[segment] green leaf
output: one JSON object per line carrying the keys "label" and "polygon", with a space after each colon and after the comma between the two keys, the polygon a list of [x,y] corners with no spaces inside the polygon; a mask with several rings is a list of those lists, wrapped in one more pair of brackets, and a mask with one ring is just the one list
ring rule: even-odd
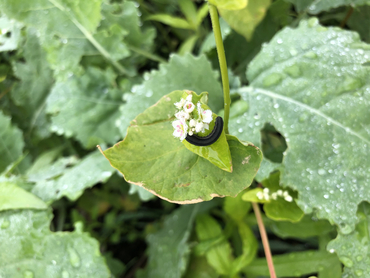
{"label": "green leaf", "polygon": [[235,259],[232,263],[232,271],[233,275],[235,275],[240,272],[243,268],[250,264],[255,257],[256,257],[258,249],[258,243],[256,238],[255,237],[253,232],[248,225],[247,225],[243,222],[239,222],[238,224],[237,222],[239,234],[241,238],[242,242],[242,254]]}
{"label": "green leaf", "polygon": [[130,184],[130,187],[129,194],[133,194],[138,193],[140,200],[145,202],[150,200],[156,197],[150,192],[143,188],[134,184]]}
{"label": "green leaf", "polygon": [[61,277],[111,277],[103,257],[100,254],[98,242],[87,234],[80,231],[70,232],[59,232],[55,233],[51,232],[49,228],[52,217],[51,211],[20,210],[0,212],[0,247],[2,251],[0,255],[0,273],[5,277],[56,277],[57,273]]}
{"label": "green leaf", "polygon": [[[303,211],[298,207],[294,200],[297,197],[292,190],[285,190],[289,192],[289,195],[293,197],[293,201],[289,202],[285,201],[283,197],[278,197],[277,200],[272,200],[264,204],[264,209],[266,216],[273,220],[278,221],[285,221],[298,222],[304,215]],[[279,184],[280,174],[279,172],[275,172],[277,173],[271,174],[269,178],[261,182],[265,188],[269,188],[270,195],[277,191],[282,189]]]}
{"label": "green leaf", "polygon": [[180,278],[185,271],[189,260],[190,248],[188,242],[193,225],[194,219],[197,213],[198,213],[199,205],[191,205],[189,206],[183,206],[176,210],[164,220],[163,228],[154,234],[148,235],[147,239],[149,246],[148,250],[149,260],[146,270],[145,269],[147,277],[159,278],[166,277]]}
{"label": "green leaf", "polygon": [[298,191],[299,195],[298,204],[305,213],[310,213],[316,207],[318,217],[328,219],[339,226],[342,232],[350,233],[357,221],[356,214],[357,204],[364,200],[370,200],[366,187],[370,179],[369,171],[369,154],[370,135],[365,127],[369,124],[370,115],[368,107],[369,96],[367,92],[370,87],[368,76],[370,72],[369,67],[361,65],[369,61],[370,45],[360,42],[358,34],[334,28],[327,28],[319,25],[316,18],[301,22],[297,29],[286,28],[280,32],[263,49],[249,65],[247,74],[251,87],[238,90],[243,100],[248,102],[250,108],[246,113],[230,121],[230,131],[246,140],[259,143],[261,138],[260,129],[267,123],[271,123],[284,137],[288,145],[282,164],[281,183]]}
{"label": "green leaf", "polygon": [[180,278],[186,269],[189,258],[190,248],[187,242],[190,236],[195,216],[198,213],[199,205],[190,205],[188,206],[183,206],[176,210],[164,221],[163,228],[154,234],[148,235],[147,240],[149,247],[148,249],[149,259],[146,270],[147,277],[154,278],[161,278],[165,277]]}
{"label": "green leaf", "polygon": [[242,35],[249,41],[252,37],[254,30],[258,24],[262,21],[271,2],[271,0],[261,0],[259,1],[249,1],[247,6],[245,8],[231,11],[226,9],[220,9],[220,14],[229,25],[237,32]]}
{"label": "green leaf", "polygon": [[57,161],[49,167],[43,167],[38,171],[29,176],[29,180],[36,181],[36,183],[32,190],[32,192],[46,202],[50,203],[64,196],[68,197],[71,200],[75,200],[80,197],[85,189],[91,187],[100,182],[104,183],[110,178],[114,171],[107,162],[100,154],[99,152],[95,152],[85,156],[82,160],[72,167],[68,163],[70,160],[63,158]]}
{"label": "green leaf", "polygon": [[306,215],[298,222],[293,223],[290,221],[277,221],[272,222],[269,228],[276,234],[280,237],[285,238],[305,238],[323,235],[327,234],[334,231],[334,227],[330,225],[329,221],[323,220],[319,220],[311,215]]}
{"label": "green leaf", "polygon": [[46,110],[51,116],[52,123],[51,130],[55,132],[59,135],[64,135],[67,137],[73,137],[80,141],[85,148],[91,148],[100,143],[115,143],[119,138],[119,131],[115,125],[115,122],[119,116],[118,107],[121,103],[121,93],[117,87],[115,80],[116,76],[110,68],[104,70],[89,67],[81,78],[74,76],[65,81],[60,81],[55,84],[47,99],[47,105]]}
{"label": "green leaf", "polygon": [[197,18],[196,21],[196,26],[199,27],[203,21],[206,16],[208,15],[209,9],[208,5],[209,4],[205,3],[198,9],[196,17]]}
{"label": "green leaf", "polygon": [[0,52],[16,50],[18,47],[19,42],[21,38],[21,29],[23,26],[22,24],[13,20],[9,20],[6,16],[2,15],[0,18]]}
{"label": "green leaf", "polygon": [[105,157],[110,161],[111,165],[122,173],[128,182],[142,186],[154,194],[169,201],[179,203],[195,203],[210,200],[216,196],[235,196],[241,191],[250,185],[259,167],[262,158],[260,150],[254,146],[240,141],[235,136],[227,136],[233,163],[233,172],[229,173],[220,169],[205,159],[191,152],[177,139],[172,137],[173,129],[171,124],[176,110],[174,103],[178,101],[182,95],[184,91],[175,91],[160,99],[158,103],[148,109],[134,120],[129,128],[125,140],[104,151]]}
{"label": "green leaf", "polygon": [[11,118],[5,115],[0,110],[0,127],[1,125],[0,134],[0,173],[4,171],[8,165],[17,160],[21,156],[24,145],[22,133],[19,129],[11,124]]}
{"label": "green leaf", "polygon": [[356,8],[353,10],[353,14],[351,16],[348,20],[347,24],[350,28],[350,29],[359,33],[363,41],[367,42],[368,44],[370,41],[370,6],[366,5],[365,6],[361,6]]}
{"label": "green leaf", "polygon": [[336,239],[330,242],[327,248],[330,252],[336,252],[340,260],[345,265],[343,277],[359,277],[363,275],[365,277],[369,275],[370,271],[370,233],[370,204],[364,201],[359,207],[357,215],[359,219],[359,223],[356,225],[356,229],[350,234],[345,234],[339,233]]}
{"label": "green leaf", "polygon": [[50,135],[50,124],[47,118],[45,108],[45,101],[54,81],[52,76],[52,72],[46,59],[46,54],[39,44],[39,40],[35,29],[29,27],[26,34],[26,41],[23,47],[23,55],[25,62],[15,62],[13,65],[13,70],[16,77],[20,80],[11,91],[11,96],[16,105],[22,107],[22,127],[30,132],[34,131],[34,133],[38,139],[44,139]]}
{"label": "green leaf", "polygon": [[[220,274],[226,275],[231,273],[232,261],[232,250],[230,245],[225,238],[216,244],[206,251],[206,257],[209,264]],[[206,214],[201,214],[196,219],[196,230],[197,236],[200,241],[205,241],[217,238],[223,235],[221,228],[214,218]]]}
{"label": "green leaf", "polygon": [[38,198],[32,194],[19,187],[15,184],[10,182],[0,182],[0,211],[4,210],[13,209],[27,208],[42,209],[46,209],[47,207],[45,203]]}
{"label": "green leaf", "polygon": [[198,39],[198,35],[192,35],[194,36],[190,36],[187,40],[182,43],[178,51],[178,54],[182,56],[183,55],[186,53],[190,53],[192,52],[196,42]]}
{"label": "green leaf", "polygon": [[296,7],[298,12],[306,11],[310,13],[311,14],[317,14],[323,11],[328,11],[331,9],[346,5],[351,6],[356,6],[368,4],[368,0],[329,0],[325,1],[307,0],[285,0],[285,1],[293,3]]}
{"label": "green leaf", "polygon": [[198,26],[197,23],[197,12],[195,4],[190,0],[179,0],[179,5],[181,10],[185,16],[187,20],[193,27],[196,30]]}
{"label": "green leaf", "polygon": [[126,130],[129,125],[130,121],[134,119],[138,114],[144,112],[145,109],[154,104],[163,96],[175,90],[189,90],[197,92],[201,92],[206,91],[210,93],[210,99],[208,104],[213,111],[218,111],[222,108],[223,102],[223,96],[221,86],[217,79],[217,75],[212,69],[211,65],[205,56],[195,57],[190,54],[186,54],[182,57],[177,55],[173,55],[167,64],[160,64],[159,70],[153,70],[148,74],[144,74],[145,81],[141,84],[132,88],[132,93],[123,95],[126,101],[120,108],[121,116],[117,122],[122,135],[126,135]]}
{"label": "green leaf", "polygon": [[217,277],[217,273],[208,263],[205,257],[204,256],[198,257],[193,256],[190,260],[188,268],[184,278],[212,278]]}
{"label": "green leaf", "polygon": [[[296,252],[288,254],[280,255],[273,256],[273,260],[276,273],[278,277],[300,277],[304,275],[314,274],[323,269],[328,269],[337,264],[338,260],[337,256],[336,256],[325,251],[306,251],[302,252]],[[265,276],[269,276],[269,272],[265,258],[261,259],[257,259],[245,268],[244,271],[246,275]]]}
{"label": "green leaf", "polygon": [[166,14],[154,14],[156,15],[151,15],[146,18],[147,20],[151,20],[158,21],[165,24],[175,28],[188,29],[193,30],[194,28],[193,26],[189,24],[186,20]]}
{"label": "green leaf", "polygon": [[235,197],[225,197],[224,199],[223,210],[236,222],[241,222],[246,215],[247,215],[251,208],[251,204],[242,200],[242,195],[244,194],[239,194]]}
{"label": "green leaf", "polygon": [[220,9],[233,10],[239,10],[244,8],[248,4],[248,0],[209,0],[209,4],[210,3],[216,6]]}
{"label": "green leaf", "polygon": [[[5,0],[1,0],[0,3],[2,10],[9,18],[13,18],[29,26],[35,27],[39,32],[42,45],[48,51],[48,60],[57,75],[63,79],[67,76],[74,72],[81,71],[78,67],[81,56],[93,53],[101,55],[105,58],[122,73],[127,73],[125,69],[116,61],[120,58],[127,57],[129,53],[124,45],[117,48],[112,48],[112,45],[117,46],[122,40],[123,31],[118,26],[96,35],[99,24],[101,20],[101,0],[92,1],[86,0],[66,1],[68,0],[29,0],[26,5],[21,1]],[[116,51],[111,53],[108,51]]]}

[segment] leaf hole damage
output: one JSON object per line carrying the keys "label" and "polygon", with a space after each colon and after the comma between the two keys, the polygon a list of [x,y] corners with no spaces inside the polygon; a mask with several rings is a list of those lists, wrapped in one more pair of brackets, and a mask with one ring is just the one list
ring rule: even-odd
{"label": "leaf hole damage", "polygon": [[265,157],[271,161],[277,163],[281,163],[283,159],[283,155],[287,148],[287,144],[285,139],[281,134],[281,133],[277,131],[275,127],[269,123],[266,123],[261,131],[262,150]]}

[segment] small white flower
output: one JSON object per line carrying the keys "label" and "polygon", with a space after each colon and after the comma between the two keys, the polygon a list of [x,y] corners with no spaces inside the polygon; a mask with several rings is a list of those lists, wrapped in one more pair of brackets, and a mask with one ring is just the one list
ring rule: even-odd
{"label": "small white flower", "polygon": [[189,123],[190,128],[191,127],[195,127],[197,122],[196,120],[192,119],[191,119]]}
{"label": "small white flower", "polygon": [[284,191],[283,194],[284,198],[285,197],[289,196],[289,192],[288,191]]}
{"label": "small white flower", "polygon": [[209,130],[209,124],[205,123],[203,123],[203,126],[205,130]]}
{"label": "small white flower", "polygon": [[288,202],[292,202],[293,200],[294,199],[290,196],[285,196],[284,199]]}
{"label": "small white flower", "polygon": [[263,191],[265,193],[269,193],[269,188],[264,188]]}
{"label": "small white flower", "polygon": [[278,197],[279,196],[283,196],[283,191],[279,189],[277,192]]}
{"label": "small white flower", "polygon": [[185,121],[179,120],[177,120],[171,123],[174,128],[173,136],[179,138],[181,142],[182,141],[186,138],[187,134],[188,127]]}
{"label": "small white flower", "polygon": [[201,106],[200,102],[198,102],[197,105],[198,113],[199,117],[202,121],[203,122],[208,124],[213,120],[212,115],[212,111],[210,110],[204,110]]}
{"label": "small white flower", "polygon": [[264,192],[263,195],[265,200],[268,201],[270,198],[269,194]]}
{"label": "small white flower", "polygon": [[271,194],[271,198],[274,200],[278,200],[277,199],[278,196],[276,192],[275,192]]}
{"label": "small white flower", "polygon": [[179,109],[181,109],[185,103],[187,101],[185,99],[181,99],[180,101],[175,103],[174,105]]}
{"label": "small white flower", "polygon": [[191,130],[190,129],[188,133],[191,137],[193,135],[193,131]]}
{"label": "small white flower", "polygon": [[263,192],[259,191],[259,193],[258,191],[256,195],[258,199],[262,200],[264,197]]}
{"label": "small white flower", "polygon": [[184,111],[180,111],[176,113],[175,116],[177,119],[182,120],[188,120],[190,117],[190,115]]}
{"label": "small white flower", "polygon": [[184,104],[184,105],[183,107],[185,112],[190,113],[195,109],[195,106],[192,102],[188,101]]}
{"label": "small white flower", "polygon": [[186,101],[191,102],[192,102],[192,94],[191,94],[186,97]]}
{"label": "small white flower", "polygon": [[197,122],[196,127],[195,125],[195,130],[197,133],[202,132],[204,132],[204,124],[201,122]]}

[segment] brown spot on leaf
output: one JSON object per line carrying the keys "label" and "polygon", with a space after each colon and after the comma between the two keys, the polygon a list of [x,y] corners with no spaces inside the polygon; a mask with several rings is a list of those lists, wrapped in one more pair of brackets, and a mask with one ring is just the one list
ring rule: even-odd
{"label": "brown spot on leaf", "polygon": [[174,186],[179,188],[182,187],[187,187],[192,183],[187,183],[185,184],[174,184]]}

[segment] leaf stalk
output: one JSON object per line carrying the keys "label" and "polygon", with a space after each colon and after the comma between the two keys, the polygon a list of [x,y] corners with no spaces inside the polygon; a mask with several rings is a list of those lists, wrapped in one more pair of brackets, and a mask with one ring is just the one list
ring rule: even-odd
{"label": "leaf stalk", "polygon": [[229,81],[228,76],[228,72],[225,54],[219,21],[219,18],[217,8],[213,5],[209,3],[209,11],[216,43],[216,47],[217,51],[221,74],[222,83],[223,87],[224,101],[224,129],[226,134],[229,134],[228,128],[229,114],[231,101],[230,96]]}
{"label": "leaf stalk", "polygon": [[275,278],[277,277],[275,271],[271,252],[269,244],[267,235],[263,221],[259,207],[257,203],[252,202],[253,209],[255,214],[260,232],[261,237],[264,249],[267,262],[271,278]]}

